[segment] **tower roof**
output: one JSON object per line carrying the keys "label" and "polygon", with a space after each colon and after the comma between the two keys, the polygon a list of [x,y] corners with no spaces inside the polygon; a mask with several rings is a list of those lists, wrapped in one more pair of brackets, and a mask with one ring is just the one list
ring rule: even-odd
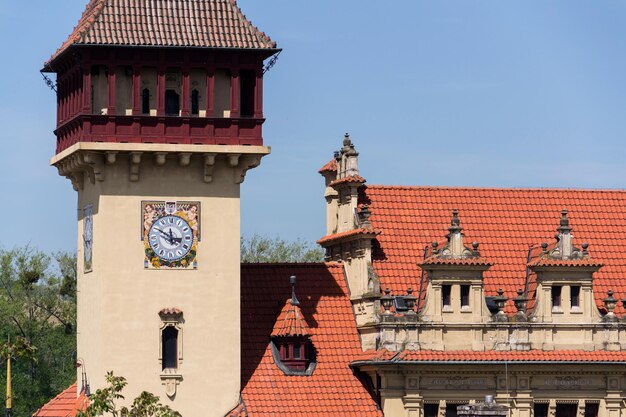
{"label": "tower roof", "polygon": [[234,49],[251,49],[272,50],[276,49],[276,43],[252,24],[241,11],[234,0],[183,0],[179,1],[165,0],[90,0],[80,20],[68,38],[49,60],[44,65],[44,70],[50,70],[52,62],[74,45],[139,46],[162,47],[188,47]]}

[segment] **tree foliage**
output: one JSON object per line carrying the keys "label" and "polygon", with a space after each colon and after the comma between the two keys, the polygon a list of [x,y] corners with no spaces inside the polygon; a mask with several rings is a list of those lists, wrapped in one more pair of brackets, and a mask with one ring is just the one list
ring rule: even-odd
{"label": "tree foliage", "polygon": [[305,262],[319,262],[323,261],[324,255],[323,249],[312,245],[299,239],[295,241],[287,241],[278,237],[273,238],[263,237],[255,234],[250,238],[241,237],[241,263],[282,263]]}
{"label": "tree foliage", "polygon": [[[75,326],[76,320],[76,261],[74,256],[62,253],[52,257],[28,247],[9,250],[0,250],[0,340],[7,342],[0,345],[1,363],[5,363],[7,354],[10,349],[14,357],[13,366],[13,415],[30,415],[43,404],[71,384],[76,378],[75,362],[76,342]],[[6,378],[6,370],[2,367],[0,373],[3,383]]]}
{"label": "tree foliage", "polygon": [[127,384],[126,378],[120,376],[116,376],[110,371],[106,376],[107,387],[98,390],[89,397],[89,405],[85,411],[80,411],[76,417],[95,417],[99,416],[128,417],[182,417],[179,413],[173,410],[168,406],[161,404],[159,397],[145,391],[141,393],[138,397],[134,399],[130,407],[123,406],[119,407],[116,403],[124,398],[121,392]]}

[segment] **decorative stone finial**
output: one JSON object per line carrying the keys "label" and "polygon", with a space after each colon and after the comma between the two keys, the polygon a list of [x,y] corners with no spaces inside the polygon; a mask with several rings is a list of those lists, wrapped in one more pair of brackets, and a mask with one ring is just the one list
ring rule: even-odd
{"label": "decorative stone finial", "polygon": [[381,304],[383,305],[384,311],[385,309],[384,314],[391,314],[390,310],[393,303],[393,298],[390,294],[390,289],[386,288],[384,292],[386,294],[385,295],[381,297]]}
{"label": "decorative stone finial", "polygon": [[542,242],[541,245],[542,251],[542,255],[543,255],[547,254],[547,250],[548,244],[546,242]]}
{"label": "decorative stone finial", "polygon": [[344,135],[344,137],[343,144],[344,148],[349,148],[351,144],[352,145],[349,133],[346,132]]}
{"label": "decorative stone finial", "polygon": [[438,253],[438,246],[439,246],[438,242],[434,241],[433,241],[431,245],[432,245],[432,253],[433,255]]}
{"label": "decorative stone finial", "polygon": [[460,220],[458,216],[459,213],[457,209],[452,210],[452,218],[450,224],[451,224],[449,228],[448,229],[450,233],[451,234],[460,233],[463,229],[460,225]]}
{"label": "decorative stone finial", "polygon": [[358,154],[353,143],[352,142],[348,133],[345,133],[343,141],[343,146],[336,157],[338,166],[338,179],[354,175],[359,175],[358,164]]}
{"label": "decorative stone finial", "polygon": [[517,311],[515,318],[516,321],[522,321],[524,322],[528,320],[526,313],[528,298],[524,294],[524,292],[520,287],[517,291],[517,296],[513,300],[515,307]]}
{"label": "decorative stone finial", "polygon": [[581,244],[583,257],[587,257],[588,255],[588,250],[589,244],[585,242],[586,243]]}
{"label": "decorative stone finial", "polygon": [[564,208],[561,212],[560,226],[556,230],[561,234],[569,234],[572,229],[569,224],[569,220],[567,216],[568,215],[568,211]]}
{"label": "decorative stone finial", "polygon": [[368,205],[366,204],[365,204],[361,206],[361,210],[359,212],[359,220],[362,226],[366,227],[370,226],[370,223],[369,219],[371,215],[371,212]]}
{"label": "decorative stone finial", "polygon": [[472,244],[473,251],[473,255],[476,257],[479,257],[480,255],[480,253],[478,249],[479,247],[479,243],[475,241]]}
{"label": "decorative stone finial", "polygon": [[413,294],[413,290],[410,286],[407,290],[407,294],[404,298],[405,304],[408,309],[407,314],[415,314],[414,309],[415,304],[417,299],[416,298]]}
{"label": "decorative stone finial", "polygon": [[292,289],[291,305],[297,306],[300,304],[296,296],[295,290],[296,282],[297,277],[294,275],[290,277],[290,282]]}
{"label": "decorative stone finial", "polygon": [[569,222],[567,209],[561,210],[561,216],[560,223],[555,236],[557,243],[555,248],[550,251],[550,257],[556,259],[569,260],[581,258],[585,256],[579,248],[574,247],[572,229]]}
{"label": "decorative stone finial", "polygon": [[503,295],[503,288],[499,288],[497,296],[493,298],[494,303],[498,311],[494,316],[494,320],[498,322],[503,322],[508,321],[508,317],[506,315],[503,310],[508,300],[508,298]]}
{"label": "decorative stone finial", "polygon": [[604,305],[607,311],[607,313],[603,318],[604,321],[612,322],[617,321],[617,317],[614,312],[618,300],[614,297],[614,293],[610,288],[607,293],[608,296],[603,300]]}

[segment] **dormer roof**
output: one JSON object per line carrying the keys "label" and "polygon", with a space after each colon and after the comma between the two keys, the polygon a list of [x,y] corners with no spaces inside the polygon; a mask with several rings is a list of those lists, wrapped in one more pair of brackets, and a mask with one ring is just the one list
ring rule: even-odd
{"label": "dormer roof", "polygon": [[288,299],[281,311],[277,319],[271,334],[272,337],[295,337],[302,336],[307,337],[311,335],[309,327],[298,304],[292,304],[292,299]]}
{"label": "dormer roof", "polygon": [[131,2],[127,0],[90,0],[80,20],[68,38],[44,66],[44,70],[51,70],[52,62],[74,45],[174,47],[186,47],[232,49],[276,50],[276,43],[252,24],[241,11],[234,0],[135,0]]}
{"label": "dormer roof", "polygon": [[442,244],[436,241],[431,244],[430,250],[426,253],[426,257],[419,265],[423,267],[443,266],[460,267],[469,267],[472,269],[478,268],[484,270],[488,269],[493,264],[480,255],[478,242],[472,242],[472,248],[465,246],[463,230],[459,216],[459,211],[454,208],[446,237],[447,241]]}

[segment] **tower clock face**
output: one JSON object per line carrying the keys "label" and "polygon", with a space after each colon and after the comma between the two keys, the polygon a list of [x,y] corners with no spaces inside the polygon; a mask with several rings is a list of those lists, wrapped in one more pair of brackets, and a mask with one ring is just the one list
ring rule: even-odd
{"label": "tower clock face", "polygon": [[198,264],[197,259],[198,246],[200,239],[200,202],[196,201],[142,201],[141,238],[144,244],[144,269],[197,269]]}
{"label": "tower clock face", "polygon": [[149,245],[159,259],[168,262],[179,260],[186,256],[190,251],[193,245],[194,238],[192,229],[189,223],[184,219],[176,215],[167,215],[160,218],[151,225],[148,233]]}

